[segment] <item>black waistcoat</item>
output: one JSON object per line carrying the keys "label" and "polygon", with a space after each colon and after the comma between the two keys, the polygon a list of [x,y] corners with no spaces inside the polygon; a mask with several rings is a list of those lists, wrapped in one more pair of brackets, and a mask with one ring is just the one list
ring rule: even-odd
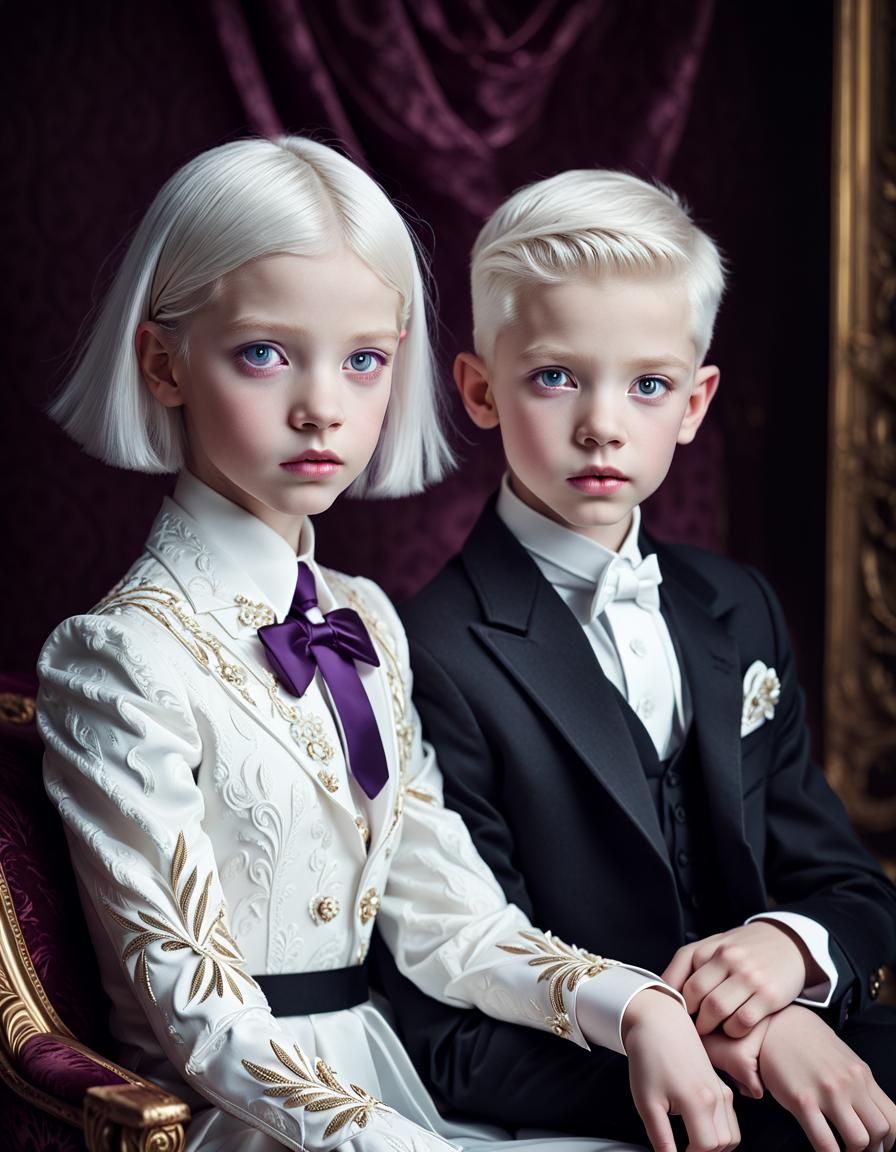
{"label": "black waistcoat", "polygon": [[617,692],[618,704],[632,735],[657,813],[675,880],[681,907],[685,942],[691,942],[723,929],[729,919],[724,915],[725,898],[720,869],[710,825],[710,817],[702,771],[695,722],[691,724],[686,737],[676,753],[666,760],[660,760],[654,744],[640,719],[621,694]]}

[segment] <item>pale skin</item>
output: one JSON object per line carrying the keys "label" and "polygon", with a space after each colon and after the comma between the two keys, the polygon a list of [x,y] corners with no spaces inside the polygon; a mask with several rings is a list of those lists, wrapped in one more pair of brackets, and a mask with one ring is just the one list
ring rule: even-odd
{"label": "pale skin", "polygon": [[[584,276],[549,285],[533,283],[516,295],[514,321],[501,329],[486,357],[464,352],[455,361],[454,376],[468,415],[481,429],[500,427],[512,487],[517,496],[536,511],[616,552],[630,530],[633,508],[655,492],[666,476],[677,446],[693,441],[719,385],[718,367],[698,364],[685,286],[664,276],[607,276]],[[700,1038],[718,1066],[733,1075],[748,1096],[762,1093],[762,1077],[777,1100],[796,1114],[818,1152],[833,1152],[829,1127],[825,1144],[819,1117],[828,1117],[846,1139],[861,1136],[855,1125],[867,1119],[864,1142],[854,1147],[876,1149],[885,1116],[892,1148],[892,1105],[870,1077],[854,1073],[858,1059],[817,1016],[787,1005],[822,976],[802,941],[780,922],[756,921],[679,949],[663,977],[682,993],[697,1026],[671,1002],[661,1009],[667,1031],[660,1047],[642,1044],[634,1021],[659,1008],[662,994],[650,989],[636,996],[625,1015],[624,1040],[630,1058],[632,1094],[656,1152],[674,1148],[666,1114],[682,1111],[694,1149],[710,1136],[681,1106],[682,1099],[706,1095],[701,1120],[711,1117],[718,1137],[738,1138],[730,1103],[711,1094],[718,1089]],[[835,1104],[833,1085],[843,1074],[853,1087],[848,1107]],[[812,1030],[812,1052],[800,1051],[799,1039]],[[798,1103],[783,1083],[798,1084]]]}

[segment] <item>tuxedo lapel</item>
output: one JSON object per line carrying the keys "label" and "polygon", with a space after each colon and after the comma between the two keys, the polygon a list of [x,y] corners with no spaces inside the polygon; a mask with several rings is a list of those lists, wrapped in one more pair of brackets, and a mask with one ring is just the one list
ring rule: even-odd
{"label": "tuxedo lapel", "polygon": [[670,873],[664,840],[636,748],[610,682],[606,678],[580,625],[491,507],[481,517],[464,550],[462,559],[483,607],[486,623],[473,625],[473,630],[483,645],[577,753],[583,763],[617,803]]}
{"label": "tuxedo lapel", "polygon": [[[732,899],[754,907],[763,901],[760,866],[753,856],[745,837],[742,783],[740,721],[742,706],[742,685],[738,645],[719,620],[721,604],[710,585],[672,554],[660,549],[659,557],[663,580],[660,591],[662,606],[673,634],[679,638],[678,649],[692,701],[694,723],[717,857],[729,881]],[[655,550],[651,544],[644,542],[644,552]]]}

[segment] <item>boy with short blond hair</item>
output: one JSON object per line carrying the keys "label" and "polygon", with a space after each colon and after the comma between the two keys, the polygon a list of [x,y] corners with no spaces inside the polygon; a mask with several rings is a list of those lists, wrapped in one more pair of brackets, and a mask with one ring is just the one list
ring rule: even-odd
{"label": "boy with short blond hair", "polygon": [[[499,427],[509,470],[461,552],[401,613],[411,642],[417,705],[444,772],[447,801],[461,812],[508,898],[567,940],[656,969],[682,991],[712,1059],[742,1088],[742,1147],[837,1149],[892,1148],[896,1139],[896,1012],[876,1004],[879,968],[896,957],[896,890],[860,845],[837,798],[811,761],[800,688],[780,606],[760,574],[697,548],[656,542],[641,529],[640,506],[663,482],[677,446],[693,441],[719,385],[719,368],[704,362],[724,281],[720,254],[671,192],[624,174],[594,170],[566,172],[517,192],[486,223],[473,249],[472,278],[475,352],[458,355],[454,375],[468,414],[479,427]],[[423,1001],[387,970],[386,981],[411,1050],[446,1107],[501,1122],[586,1131],[596,1115],[607,1136],[646,1139],[625,1087],[625,1059],[610,1053],[589,1065],[520,1029]]]}

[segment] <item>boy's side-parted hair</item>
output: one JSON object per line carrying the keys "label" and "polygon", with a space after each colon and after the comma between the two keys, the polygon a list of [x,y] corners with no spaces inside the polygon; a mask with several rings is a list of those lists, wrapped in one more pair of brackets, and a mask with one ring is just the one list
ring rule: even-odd
{"label": "boy's side-parted hair", "polygon": [[379,442],[370,464],[352,486],[351,495],[396,496],[417,491],[442,477],[453,457],[442,430],[428,327],[429,302],[412,234],[387,196],[367,174],[332,148],[301,137],[244,140],[211,149],[185,165],[161,188],[138,228],[106,296],[73,372],[48,412],[88,453],[118,467],[147,472],[176,472],[184,465],[183,413],[158,403],[142,380],[135,348],[135,333],[140,322],[152,320],[169,329],[188,356],[187,320],[213,296],[221,277],[253,259],[278,253],[321,256],[343,243],[399,294],[406,336],[395,353],[391,393]]}
{"label": "boy's side-parted hair", "polygon": [[686,282],[691,308],[692,333],[700,365],[707,351],[724,286],[724,264],[715,243],[695,224],[675,192],[625,173],[598,169],[570,170],[518,190],[493,213],[480,232],[473,249],[471,270],[475,350],[486,359],[492,355],[499,330],[514,320],[517,293],[530,283],[556,283],[581,274],[667,274],[680,277]]}

